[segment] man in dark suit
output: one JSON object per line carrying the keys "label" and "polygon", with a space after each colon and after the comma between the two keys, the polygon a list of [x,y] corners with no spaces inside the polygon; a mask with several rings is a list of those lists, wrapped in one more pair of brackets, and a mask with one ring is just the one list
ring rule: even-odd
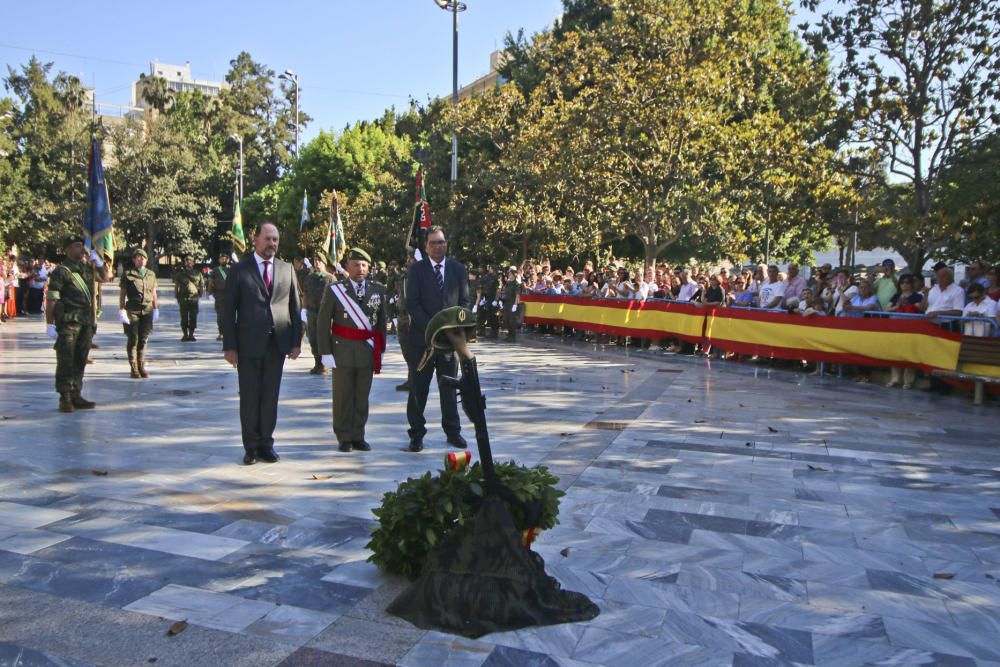
{"label": "man in dark suit", "polygon": [[235,265],[227,282],[222,321],[224,358],[238,369],[242,439],[245,450],[244,464],[251,465],[258,460],[273,463],[280,459],[273,448],[281,376],[285,357],[295,360],[299,356],[302,331],[297,281],[292,266],[274,257],[279,243],[279,233],[275,224],[267,222],[261,225],[254,240],[255,252]]}
{"label": "man in dark suit", "polygon": [[409,343],[410,390],[407,408],[409,443],[409,451],[421,452],[426,431],[424,414],[432,376],[437,373],[443,427],[450,445],[464,449],[467,444],[461,433],[455,389],[441,384],[442,376],[457,377],[457,361],[453,353],[446,354],[438,353],[419,371],[416,367],[425,352],[425,330],[430,319],[439,311],[456,305],[468,308],[470,304],[468,273],[465,265],[447,257],[447,242],[443,228],[432,226],[427,231],[427,257],[409,267],[406,282],[406,304],[411,320]]}

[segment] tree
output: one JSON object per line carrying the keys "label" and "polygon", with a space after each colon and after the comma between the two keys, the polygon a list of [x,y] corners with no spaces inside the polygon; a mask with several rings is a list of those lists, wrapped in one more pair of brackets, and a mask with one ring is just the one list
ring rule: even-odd
{"label": "tree", "polygon": [[1000,183],[996,180],[1000,170],[1000,132],[995,132],[956,153],[951,162],[942,169],[940,209],[945,226],[952,233],[946,243],[947,256],[966,262],[981,260],[996,265],[1000,264]]}
{"label": "tree", "polygon": [[[873,161],[890,175],[886,210],[896,218],[887,236],[892,247],[903,255],[910,271],[920,271],[928,259],[941,252],[955,234],[941,217],[943,171],[956,155],[995,130],[1000,118],[996,104],[1000,94],[1000,6],[993,0],[836,0],[842,11],[824,13],[817,26],[805,26],[805,36],[817,54],[838,59],[840,64],[836,77],[842,101],[840,117],[850,139],[873,156]],[[803,0],[802,4],[815,11],[819,0]]]}

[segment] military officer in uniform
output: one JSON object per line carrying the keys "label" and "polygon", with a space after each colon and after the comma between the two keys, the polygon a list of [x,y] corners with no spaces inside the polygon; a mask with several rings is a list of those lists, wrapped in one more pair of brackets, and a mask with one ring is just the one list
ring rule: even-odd
{"label": "military officer in uniform", "polygon": [[520,292],[520,281],[518,275],[518,271],[515,266],[511,266],[507,272],[506,281],[502,293],[502,304],[504,324],[507,330],[507,340],[511,342],[515,342],[519,319],[517,310],[518,306],[518,296]]}
{"label": "military officer in uniform", "polygon": [[97,404],[82,397],[82,381],[87,362],[96,325],[95,280],[106,281],[110,279],[110,266],[105,264],[94,250],[90,252],[93,265],[85,260],[86,252],[83,237],[70,237],[64,245],[66,260],[53,270],[49,278],[46,309],[47,334],[54,339],[57,363],[55,381],[55,388],[60,397],[58,409],[62,412],[73,412],[78,409],[92,409]]}
{"label": "military officer in uniform", "polygon": [[411,365],[409,352],[410,318],[406,306],[406,290],[407,270],[417,261],[412,255],[407,257],[406,264],[397,272],[395,290],[395,312],[397,337],[404,359],[407,363],[408,374],[407,380],[396,386],[395,390],[408,392],[410,388],[409,369]]}
{"label": "military officer in uniform", "polygon": [[324,295],[328,289],[337,279],[326,270],[326,258],[319,253],[313,258],[312,270],[302,282],[303,302],[302,320],[306,323],[307,334],[314,359],[314,367],[310,370],[311,374],[325,374],[327,370],[323,364],[318,342],[317,329],[317,318]]}
{"label": "military officer in uniform", "polygon": [[498,307],[499,277],[490,265],[483,269],[480,285],[480,297],[478,301],[477,319],[479,323],[479,332],[481,336],[485,336],[488,328],[492,330],[490,337],[495,338],[499,336],[500,323],[497,315]]}
{"label": "military officer in uniform", "polygon": [[132,266],[123,273],[120,282],[119,317],[127,337],[127,354],[132,378],[148,378],[149,374],[144,365],[145,347],[154,325],[158,320],[157,280],[154,272],[146,268],[148,257],[144,249],[137,249],[132,256]]}
{"label": "military officer in uniform", "polygon": [[223,340],[222,329],[222,318],[223,314],[226,283],[231,269],[229,265],[230,259],[230,255],[221,252],[218,259],[218,264],[211,272],[207,286],[207,291],[214,299],[218,331],[217,340]]}
{"label": "military officer in uniform", "polygon": [[193,257],[187,256],[183,258],[183,267],[176,270],[173,277],[175,296],[179,305],[181,325],[183,333],[182,341],[196,342],[194,334],[197,325],[198,303],[205,290],[204,279],[201,271],[194,267]]}
{"label": "military officer in uniform", "polygon": [[380,372],[382,355],[385,349],[386,315],[386,289],[384,285],[367,278],[371,258],[365,251],[355,248],[348,251],[347,278],[328,287],[322,298],[317,319],[317,336],[324,366],[333,367],[333,427],[341,452],[370,451],[370,446],[365,440],[365,428],[369,411],[369,397],[373,375]]}

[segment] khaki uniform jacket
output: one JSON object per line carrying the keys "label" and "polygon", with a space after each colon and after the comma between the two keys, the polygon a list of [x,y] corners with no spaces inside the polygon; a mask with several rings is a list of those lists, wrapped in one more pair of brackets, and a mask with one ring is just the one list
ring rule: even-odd
{"label": "khaki uniform jacket", "polygon": [[196,268],[187,269],[181,268],[174,273],[173,280],[175,288],[175,296],[179,302],[185,301],[196,301],[204,294],[204,279],[201,271]]}
{"label": "khaki uniform jacket", "polygon": [[207,292],[216,300],[216,308],[220,309],[225,295],[226,285],[227,281],[232,269],[231,265],[218,265],[211,272],[207,287]]}
{"label": "khaki uniform jacket", "polygon": [[302,289],[304,297],[303,301],[303,305],[306,310],[313,312],[318,312],[324,295],[329,286],[337,282],[336,277],[324,271],[313,271],[306,276],[302,284]]}
{"label": "khaki uniform jacket", "polygon": [[48,287],[48,298],[57,302],[54,313],[54,322],[59,330],[65,324],[95,324],[93,295],[94,283],[94,271],[89,263],[66,260],[54,269],[50,275]]}
{"label": "khaki uniform jacket", "polygon": [[[333,291],[331,285],[324,293],[317,318],[317,336],[320,355],[332,354],[337,367],[365,367],[373,365],[373,351],[366,341],[359,341],[333,336],[331,329],[333,323],[350,328],[357,328]],[[340,284],[345,286],[348,294],[372,323],[372,328],[385,335],[387,326],[386,315],[386,287],[380,283],[366,279],[364,286],[364,298],[359,301],[354,290],[354,284],[346,278]]]}
{"label": "khaki uniform jacket", "polygon": [[143,273],[133,266],[123,274],[120,281],[120,288],[125,294],[125,310],[131,314],[142,315],[152,314],[157,282],[155,274],[152,270],[146,269]]}

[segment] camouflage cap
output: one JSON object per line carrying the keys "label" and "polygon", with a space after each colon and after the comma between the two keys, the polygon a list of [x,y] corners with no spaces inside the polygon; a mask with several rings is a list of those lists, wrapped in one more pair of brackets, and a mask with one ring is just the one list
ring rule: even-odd
{"label": "camouflage cap", "polygon": [[377,266],[381,269],[385,269],[387,265],[385,261],[381,261],[376,262]]}
{"label": "camouflage cap", "polygon": [[140,256],[148,259],[148,255],[146,251],[144,249],[140,248],[133,251],[132,255],[133,257],[138,256]]}
{"label": "camouflage cap", "polygon": [[86,244],[85,238],[81,235],[70,235],[65,237],[63,245],[64,248],[75,243]]}

